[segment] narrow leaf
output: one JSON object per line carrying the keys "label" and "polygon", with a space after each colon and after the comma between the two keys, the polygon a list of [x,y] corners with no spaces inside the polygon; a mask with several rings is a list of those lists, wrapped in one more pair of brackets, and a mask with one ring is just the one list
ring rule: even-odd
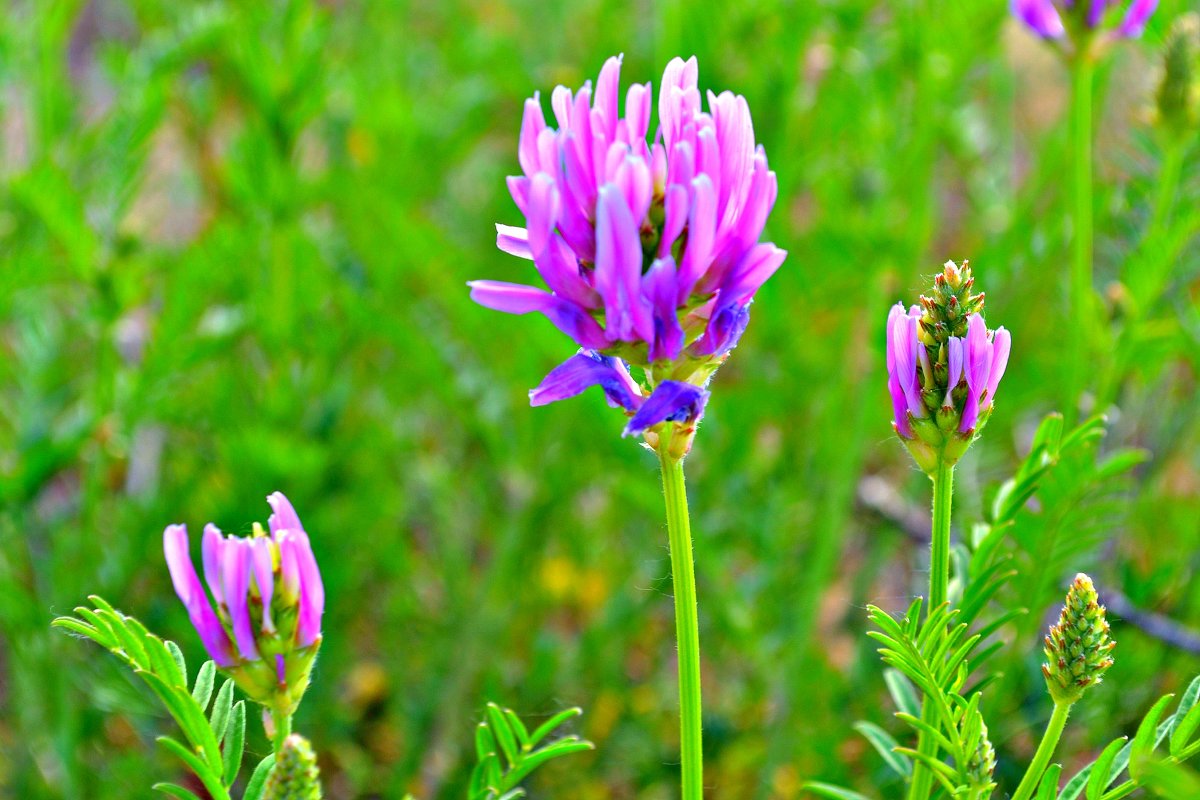
{"label": "narrow leaf", "polygon": [[893,772],[904,778],[910,777],[912,771],[911,760],[893,751],[900,746],[893,737],[877,725],[866,721],[860,721],[853,724],[854,729],[864,736],[881,756]]}

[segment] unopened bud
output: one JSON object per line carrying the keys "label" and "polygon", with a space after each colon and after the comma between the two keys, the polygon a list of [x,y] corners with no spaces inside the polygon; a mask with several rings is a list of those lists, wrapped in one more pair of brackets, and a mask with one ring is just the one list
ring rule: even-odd
{"label": "unopened bud", "polygon": [[322,794],[316,757],[309,742],[297,733],[287,737],[273,767],[264,789],[263,800],[321,800]]}
{"label": "unopened bud", "polygon": [[1157,117],[1159,123],[1169,135],[1181,138],[1194,131],[1199,121],[1197,105],[1200,101],[1197,77],[1197,59],[1200,54],[1200,16],[1193,12],[1179,17],[1172,26],[1168,34],[1164,48],[1162,77],[1156,95]]}
{"label": "unopened bud", "polygon": [[1076,702],[1090,686],[1100,683],[1104,674],[1114,663],[1111,653],[1117,644],[1110,638],[1105,607],[1099,604],[1096,591],[1091,580],[1086,574],[1079,573],[1068,591],[1058,624],[1052,625],[1045,639],[1044,652],[1047,660],[1042,667],[1049,691],[1056,704]]}

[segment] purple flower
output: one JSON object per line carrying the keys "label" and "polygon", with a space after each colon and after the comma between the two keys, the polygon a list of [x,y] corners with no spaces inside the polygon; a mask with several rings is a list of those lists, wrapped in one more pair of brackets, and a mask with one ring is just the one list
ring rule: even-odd
{"label": "purple flower", "polygon": [[[1074,0],[1012,0],[1012,12],[1035,33],[1043,38],[1060,39],[1067,33],[1064,18],[1075,17],[1087,30],[1101,27],[1109,11],[1115,7],[1123,4],[1126,0],[1089,0],[1085,4],[1082,0],[1077,8]],[[1112,31],[1112,35],[1125,38],[1135,38],[1141,35],[1148,20],[1157,7],[1158,0],[1128,0],[1128,4],[1120,21]]]}
{"label": "purple flower", "polygon": [[898,303],[890,310],[887,326],[886,354],[888,377],[888,387],[892,398],[896,430],[903,438],[912,438],[913,433],[909,414],[917,418],[926,417],[926,410],[922,399],[920,377],[918,373],[919,351],[923,348],[918,339],[917,326],[921,315],[918,306],[906,311],[902,303]]}
{"label": "purple flower", "polygon": [[209,601],[189,555],[187,530],[185,525],[169,525],[164,532],[164,552],[174,586],[211,658],[223,669],[236,670],[249,663],[268,659],[271,673],[277,673],[278,656],[286,658],[292,650],[309,648],[320,643],[325,591],[308,537],[293,507],[283,494],[276,492],[267,498],[274,512],[269,518],[269,534],[256,524],[253,537],[224,536],[214,524],[206,525],[202,541],[202,563],[213,605]]}
{"label": "purple flower", "polygon": [[[623,118],[618,111],[620,56],[606,61],[593,88],[590,82],[574,93],[559,85],[550,96],[554,126],[547,123],[538,94],[526,101],[517,152],[522,174],[508,178],[510,193],[526,220],[525,228],[497,225],[497,246],[505,252],[531,260],[547,289],[495,281],[471,281],[471,299],[489,308],[515,314],[540,313],[588,352],[557,367],[530,396],[535,406],[577,394],[583,386],[602,384],[611,402],[637,413],[642,392],[613,358],[655,373],[654,385],[664,386],[668,375],[700,387],[742,336],[755,292],[781,265],[787,253],[759,240],[777,194],[777,181],[755,136],[746,99],[728,92],[707,95],[707,111],[702,110],[696,59],[673,59],[665,69],[658,99],[659,128],[652,141],[647,139],[653,101],[650,83],[632,85],[626,94]],[[673,367],[692,364],[682,375]],[[689,402],[708,396],[701,389]]]}
{"label": "purple flower", "polygon": [[[911,439],[915,436],[913,422],[940,408],[943,412],[960,415],[957,430],[964,435],[975,428],[981,414],[991,408],[999,383],[1006,369],[1011,343],[1010,333],[1003,326],[990,333],[981,315],[976,313],[968,315],[965,337],[946,336],[943,350],[935,347],[932,353],[919,337],[918,332],[923,313],[919,305],[906,311],[899,302],[890,311],[887,326],[886,354],[889,392],[892,399],[895,429],[902,438]],[[927,399],[922,387],[936,387]],[[965,383],[966,389],[957,401],[955,394]]]}

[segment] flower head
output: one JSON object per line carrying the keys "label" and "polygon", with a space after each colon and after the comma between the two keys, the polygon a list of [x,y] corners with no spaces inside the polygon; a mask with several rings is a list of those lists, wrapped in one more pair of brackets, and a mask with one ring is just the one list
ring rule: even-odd
{"label": "flower head", "polygon": [[255,700],[269,706],[282,703],[293,710],[307,687],[311,666],[321,642],[321,623],[324,607],[324,588],[308,537],[291,503],[278,491],[267,498],[273,510],[268,520],[268,532],[255,522],[252,537],[225,536],[212,523],[206,525],[202,542],[202,564],[212,604],[191,561],[186,525],[169,525],[164,532],[164,552],[175,589],[212,660]]}
{"label": "flower head", "polygon": [[[647,139],[653,98],[650,84],[635,84],[627,91],[622,117],[618,99],[620,56],[607,60],[593,88],[590,82],[574,93],[560,85],[550,96],[556,128],[547,123],[538,94],[526,101],[517,154],[523,174],[509,178],[510,193],[526,219],[526,228],[497,225],[499,249],[530,260],[548,288],[494,281],[471,281],[471,298],[488,308],[518,314],[540,312],[582,348],[530,393],[534,406],[569,397],[592,385],[602,385],[609,400],[633,417],[626,434],[637,435],[670,420],[694,428],[708,394],[702,389],[745,331],[755,291],[780,267],[787,253],[759,240],[778,191],[762,147],[757,145],[746,100],[729,92],[707,94],[707,111],[702,111],[696,59],[674,59],[666,66],[658,98],[659,128],[652,142]],[[641,384],[630,376],[629,366],[645,374]]]}
{"label": "flower head", "polygon": [[887,358],[888,386],[893,404],[895,429],[921,467],[929,473],[940,462],[954,464],[989,418],[998,386],[1006,368],[1012,339],[1003,327],[989,332],[982,316],[984,294],[970,294],[974,283],[968,261],[960,267],[949,261],[935,278],[932,291],[909,310],[899,303],[890,310],[887,326]]}
{"label": "flower head", "polygon": [[1044,652],[1047,660],[1042,667],[1049,691],[1056,703],[1074,703],[1081,697],[1086,689],[1101,682],[1104,674],[1114,663],[1111,654],[1117,643],[1110,638],[1105,607],[1099,604],[1097,593],[1090,578],[1079,572],[1068,592],[1059,622],[1051,627],[1044,641]]}
{"label": "flower head", "polygon": [[1164,46],[1162,74],[1156,96],[1157,121],[1168,134],[1178,142],[1182,142],[1195,132],[1200,116],[1200,81],[1197,76],[1198,58],[1200,54],[1200,15],[1192,11],[1177,18],[1170,29]]}
{"label": "flower head", "polygon": [[1158,4],[1158,0],[1012,0],[1012,10],[1015,16],[1036,34],[1046,39],[1061,40],[1069,38],[1081,43],[1092,39],[1095,32],[1103,30],[1105,39],[1139,37]]}
{"label": "flower head", "polygon": [[298,734],[290,734],[284,741],[280,752],[268,778],[261,796],[266,800],[321,800],[322,794],[317,760],[310,743],[303,737]]}

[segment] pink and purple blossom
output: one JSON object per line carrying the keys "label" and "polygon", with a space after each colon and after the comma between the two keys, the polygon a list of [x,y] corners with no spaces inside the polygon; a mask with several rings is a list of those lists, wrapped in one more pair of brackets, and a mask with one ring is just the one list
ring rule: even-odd
{"label": "pink and purple blossom", "polygon": [[[603,387],[610,402],[634,415],[625,433],[635,434],[662,421],[698,420],[708,393],[701,388],[745,332],[753,295],[783,262],[786,252],[759,240],[777,194],[777,182],[761,145],[757,145],[746,99],[727,91],[707,96],[707,112],[701,109],[697,59],[674,59],[666,66],[658,98],[659,128],[652,142],[647,139],[653,102],[651,84],[635,84],[626,92],[623,117],[619,111],[619,56],[604,64],[594,88],[589,82],[575,93],[560,85],[550,95],[555,127],[547,123],[538,94],[526,101],[517,152],[522,174],[508,178],[509,191],[526,220],[525,228],[497,224],[497,245],[502,251],[531,261],[548,289],[517,283],[483,280],[470,282],[472,300],[490,308],[516,314],[540,312],[584,350],[553,370],[529,396],[535,406],[572,396],[595,384]],[[659,376],[648,394],[629,375],[629,365]]]}
{"label": "pink and purple blossom", "polygon": [[270,658],[271,669],[283,677],[283,659],[290,650],[308,648],[320,643],[325,591],[308,536],[289,500],[277,491],[267,498],[273,511],[268,520],[269,533],[256,524],[253,537],[226,536],[212,523],[205,526],[201,549],[204,575],[212,600],[211,604],[191,559],[186,525],[174,524],[164,530],[164,552],[174,586],[211,659],[225,669]]}
{"label": "pink and purple blossom", "polygon": [[893,406],[895,430],[903,439],[915,437],[914,422],[941,411],[958,415],[957,431],[967,436],[976,428],[982,415],[991,409],[1001,379],[1006,369],[1011,345],[1011,336],[1003,326],[989,332],[981,314],[968,315],[965,336],[946,336],[943,344],[935,341],[928,345],[921,337],[923,311],[919,305],[906,310],[899,302],[890,311],[887,326],[886,355],[889,391]]}

